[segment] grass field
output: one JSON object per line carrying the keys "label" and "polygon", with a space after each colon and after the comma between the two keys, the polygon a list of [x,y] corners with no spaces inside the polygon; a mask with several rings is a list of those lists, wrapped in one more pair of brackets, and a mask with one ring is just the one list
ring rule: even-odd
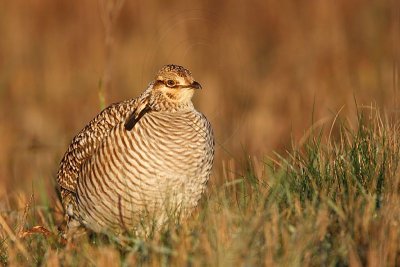
{"label": "grass field", "polygon": [[[147,266],[261,266],[399,266],[400,245],[399,226],[400,207],[399,142],[399,117],[400,2],[393,0],[282,1],[278,0],[186,1],[182,0],[162,1],[87,0],[78,2],[45,0],[0,1],[0,264],[14,266],[24,265],[53,266],[61,265],[84,266],[142,265]],[[55,175],[60,160],[73,136],[106,105],[139,95],[163,64],[181,64],[189,69],[204,88],[194,96],[195,106],[211,121],[216,137],[216,160],[206,193],[192,217],[178,225],[171,224],[161,232],[142,236],[132,235],[125,238],[93,235],[67,248],[56,238],[37,234],[21,238],[24,232],[34,226],[44,226],[55,234],[62,219],[62,209],[55,190]]]}
{"label": "grass field", "polygon": [[[1,225],[0,260],[2,264],[25,265],[122,266],[136,265],[151,266],[277,266],[394,266],[400,264],[400,176],[398,168],[400,157],[399,125],[388,118],[381,118],[375,109],[359,114],[358,126],[352,130],[339,117],[334,126],[339,132],[337,140],[330,137],[330,129],[314,129],[306,140],[285,154],[261,159],[248,158],[241,161],[226,162],[222,170],[224,184],[211,186],[194,215],[179,225],[171,224],[160,232],[122,237],[94,235],[81,239],[75,246],[65,247],[57,239],[36,234],[18,240],[18,236],[24,229],[37,225],[44,226],[56,233],[57,214],[55,205],[36,205],[28,200],[18,200],[30,204],[23,210],[3,213],[0,218]],[[48,203],[53,201],[42,199]]]}

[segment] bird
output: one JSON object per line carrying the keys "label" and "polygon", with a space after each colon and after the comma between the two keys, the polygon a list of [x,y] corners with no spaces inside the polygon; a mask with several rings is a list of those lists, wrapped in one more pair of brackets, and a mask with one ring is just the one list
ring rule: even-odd
{"label": "bird", "polygon": [[194,92],[203,88],[193,77],[189,70],[179,65],[170,64],[162,67],[144,91],[137,97],[112,104],[103,110],[82,129],[72,140],[60,163],[57,175],[57,181],[65,214],[64,219],[65,226],[63,236],[73,235],[78,227],[96,232],[108,232],[119,234],[131,231],[136,231],[145,220],[159,227],[166,223],[171,216],[182,217],[189,216],[198,203],[210,177],[214,159],[215,143],[211,124],[204,115],[195,109],[192,99]]}

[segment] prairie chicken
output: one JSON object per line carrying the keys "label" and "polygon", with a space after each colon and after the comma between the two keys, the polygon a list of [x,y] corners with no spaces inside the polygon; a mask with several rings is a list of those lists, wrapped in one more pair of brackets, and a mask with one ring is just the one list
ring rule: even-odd
{"label": "prairie chicken", "polygon": [[60,188],[68,231],[81,225],[96,232],[112,231],[117,233],[135,228],[143,216],[153,216],[158,225],[165,222],[170,212],[178,212],[185,216],[196,206],[210,176],[214,155],[214,144],[212,128],[206,117],[195,109],[191,100],[195,90],[201,89],[201,85],[194,80],[190,72],[183,67],[175,65],[166,65],[158,73],[148,87],[139,97],[113,104],[96,116],[72,141],[61,162],[57,177],[57,181]]}

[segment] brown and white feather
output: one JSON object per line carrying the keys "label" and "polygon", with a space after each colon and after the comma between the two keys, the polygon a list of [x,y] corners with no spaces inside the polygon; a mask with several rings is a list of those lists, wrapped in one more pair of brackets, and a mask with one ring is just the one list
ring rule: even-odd
{"label": "brown and white feather", "polygon": [[196,110],[191,101],[194,90],[201,86],[193,80],[190,72],[184,68],[176,65],[167,65],[160,70],[155,79],[139,97],[114,104],[104,110],[91,121],[72,141],[61,162],[57,176],[67,220],[74,220],[95,231],[104,231],[108,230],[119,231],[134,228],[141,215],[146,213],[155,216],[160,223],[166,218],[169,209],[174,209],[187,215],[197,204],[210,176],[214,154],[214,140],[211,126],[205,116]]}

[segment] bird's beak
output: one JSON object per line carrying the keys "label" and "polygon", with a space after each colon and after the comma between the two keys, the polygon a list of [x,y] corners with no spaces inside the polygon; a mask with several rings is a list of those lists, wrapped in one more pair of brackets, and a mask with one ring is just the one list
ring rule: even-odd
{"label": "bird's beak", "polygon": [[202,89],[202,86],[200,85],[201,84],[196,81],[195,81],[191,84],[191,88],[196,89]]}

